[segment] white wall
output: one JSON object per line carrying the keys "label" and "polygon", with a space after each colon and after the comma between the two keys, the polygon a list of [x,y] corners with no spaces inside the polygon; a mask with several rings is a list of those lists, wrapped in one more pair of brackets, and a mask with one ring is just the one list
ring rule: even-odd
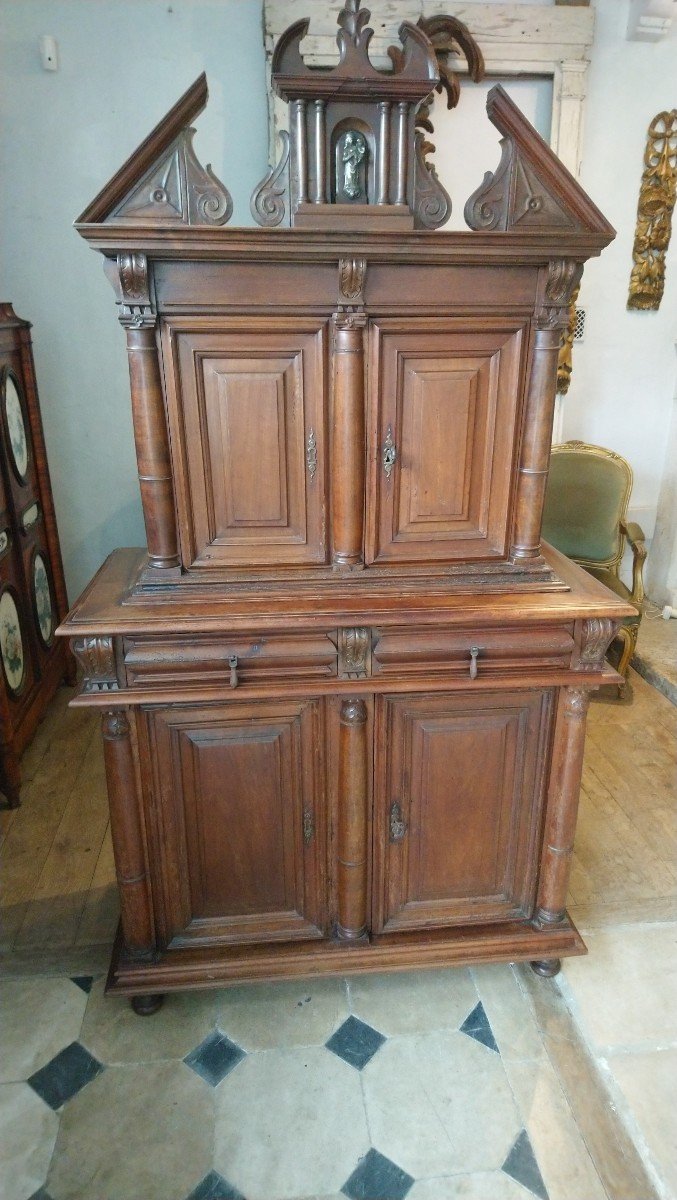
{"label": "white wall", "polygon": [[[261,8],[259,0],[0,0],[0,26],[3,127],[0,154],[2,275],[1,300],[11,300],[18,314],[32,321],[37,374],[57,513],[70,596],[73,600],[114,546],[145,543],[134,458],[124,334],[117,324],[112,290],[104,278],[99,255],[92,252],[72,229],[73,220],[203,68],[207,72],[211,101],[197,123],[196,150],[203,163],[209,161],[234,196],[234,223],[250,224],[249,195],[267,167],[267,118]],[[38,38],[46,32],[59,42],[60,70],[49,74],[39,65]]]}
{"label": "white wall", "polygon": [[635,473],[631,516],[640,521],[651,537],[665,463],[673,398],[677,377],[674,345],[677,338],[677,226],[674,230],[667,261],[665,294],[658,312],[634,312],[626,309],[638,196],[648,124],[659,111],[676,106],[677,36],[657,43],[627,41],[625,35],[628,18],[628,0],[595,0],[596,30],[589,76],[581,182],[617,230],[617,238],[601,256],[586,265],[579,301],[587,313],[585,341],[575,347],[571,388],[564,402],[564,438],[577,438],[611,447],[629,460]]}

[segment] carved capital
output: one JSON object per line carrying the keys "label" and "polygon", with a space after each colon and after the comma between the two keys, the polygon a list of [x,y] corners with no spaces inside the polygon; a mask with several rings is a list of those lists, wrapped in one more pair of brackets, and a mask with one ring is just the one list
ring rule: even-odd
{"label": "carved capital", "polygon": [[348,311],[340,310],[334,314],[332,319],[335,330],[344,331],[361,330],[365,328],[367,321],[366,314],[362,311]]}
{"label": "carved capital", "polygon": [[564,700],[564,714],[567,718],[581,720],[585,718],[589,706],[590,698],[590,694],[587,689],[575,688],[566,688]]}
{"label": "carved capital", "polygon": [[339,308],[348,307],[363,307],[365,300],[364,296],[367,268],[367,262],[364,258],[352,257],[339,259],[338,280],[338,302]]}
{"label": "carved capital", "polygon": [[537,304],[535,315],[536,326],[540,329],[559,329],[566,332],[569,321],[572,298],[579,287],[584,265],[568,258],[550,261],[541,296]]}
{"label": "carved capital", "polygon": [[354,698],[343,700],[340,711],[340,720],[343,725],[352,726],[359,726],[364,724],[367,719],[367,713],[366,706],[363,700]]}
{"label": "carved capital", "polygon": [[339,675],[350,678],[365,677],[370,674],[370,632],[368,628],[361,628],[344,628],[339,630],[338,639],[338,667]]}
{"label": "carved capital", "polygon": [[618,623],[609,618],[597,617],[583,620],[583,626],[579,667],[583,671],[598,671],[601,667],[607,649],[618,629]]}
{"label": "carved capital", "polygon": [[83,672],[83,692],[103,692],[119,690],[115,659],[113,637],[102,637],[88,636],[71,640],[71,647],[74,655]]}
{"label": "carved capital", "polygon": [[104,738],[109,741],[118,741],[129,737],[130,728],[126,713],[124,709],[115,709],[104,712],[102,716],[102,728]]}

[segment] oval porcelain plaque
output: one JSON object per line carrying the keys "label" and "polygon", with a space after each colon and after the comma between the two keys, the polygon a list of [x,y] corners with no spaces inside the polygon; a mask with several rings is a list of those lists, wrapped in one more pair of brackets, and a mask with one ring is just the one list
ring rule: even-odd
{"label": "oval porcelain plaque", "polygon": [[40,635],[44,644],[48,645],[52,637],[54,625],[51,591],[46,567],[42,557],[39,553],[35,555],[33,570],[33,582],[36,618]]}
{"label": "oval porcelain plaque", "polygon": [[18,693],[24,680],[25,667],[24,652],[18,612],[15,601],[10,591],[5,590],[0,598],[0,654],[8,686],[12,692]]}
{"label": "oval porcelain plaque", "polygon": [[24,482],[28,467],[28,444],[21,400],[14,377],[8,373],[5,380],[4,397],[5,413],[9,437],[9,442],[15,470],[20,479]]}

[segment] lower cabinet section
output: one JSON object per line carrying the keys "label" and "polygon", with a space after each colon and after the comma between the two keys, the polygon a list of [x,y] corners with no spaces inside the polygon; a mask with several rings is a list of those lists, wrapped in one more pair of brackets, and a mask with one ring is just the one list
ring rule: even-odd
{"label": "lower cabinet section", "polygon": [[545,789],[545,763],[552,720],[553,692],[543,691],[385,697],[379,702],[376,760],[375,885],[373,928],[375,932],[526,918],[531,915],[535,896],[538,846]]}
{"label": "lower cabinet section", "polygon": [[340,941],[366,942],[370,935],[530,919],[534,910],[546,780],[546,764],[554,710],[554,689],[466,693],[233,701],[207,705],[151,706],[139,709],[137,723],[155,929],[160,947],[294,941],[331,937]]}
{"label": "lower cabinet section", "polygon": [[223,705],[154,707],[140,711],[139,723],[151,880],[158,938],[166,946],[197,939],[224,943],[319,938],[327,932],[325,871],[326,857],[322,700],[273,700],[228,703]]}

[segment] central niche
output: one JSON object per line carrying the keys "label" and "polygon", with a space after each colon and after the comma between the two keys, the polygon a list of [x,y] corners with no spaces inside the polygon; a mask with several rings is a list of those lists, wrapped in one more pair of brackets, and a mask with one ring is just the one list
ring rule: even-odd
{"label": "central niche", "polygon": [[365,205],[370,203],[370,194],[373,189],[373,181],[374,141],[372,132],[367,124],[358,118],[346,119],[337,124],[332,133],[332,202],[339,204],[354,204]]}

